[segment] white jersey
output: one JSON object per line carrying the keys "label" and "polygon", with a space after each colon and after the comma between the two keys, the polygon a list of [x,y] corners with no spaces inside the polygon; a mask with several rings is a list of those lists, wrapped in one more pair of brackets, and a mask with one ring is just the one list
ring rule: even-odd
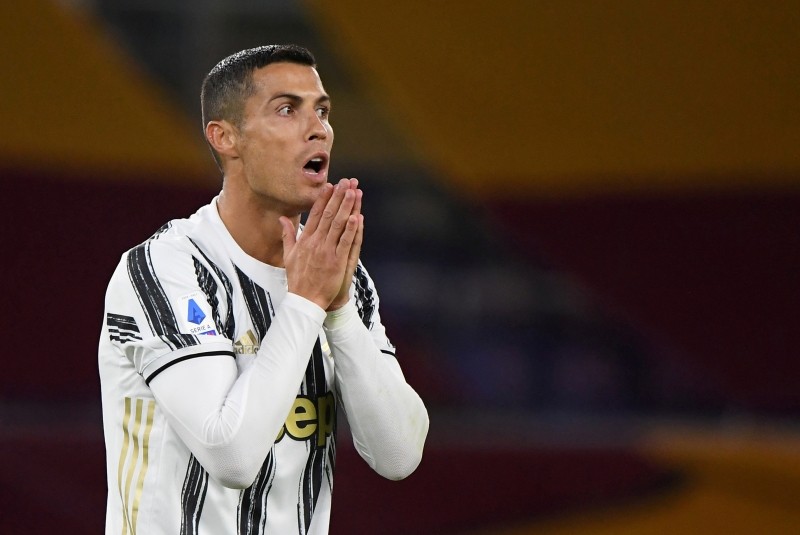
{"label": "white jersey", "polygon": [[[309,360],[290,413],[269,449],[258,476],[248,489],[227,488],[210,476],[177,433],[158,404],[148,384],[169,367],[190,365],[189,359],[233,358],[241,376],[253,363],[260,344],[287,293],[285,271],[259,262],[242,251],[227,231],[218,214],[215,199],[189,218],[170,221],[146,242],[125,253],[113,275],[106,296],[104,324],[99,345],[99,361],[107,458],[108,496],[106,534],[222,535],[227,534],[320,534],[328,532],[336,441],[336,412],[340,396],[334,378],[334,363],[322,328]],[[395,354],[379,318],[374,284],[360,264],[351,290],[361,318],[381,353]]]}

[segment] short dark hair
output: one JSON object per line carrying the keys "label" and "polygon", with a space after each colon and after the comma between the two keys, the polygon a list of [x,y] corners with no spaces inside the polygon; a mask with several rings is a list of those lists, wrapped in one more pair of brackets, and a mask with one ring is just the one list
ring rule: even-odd
{"label": "short dark hair", "polygon": [[[202,121],[204,130],[209,121],[218,120],[227,120],[237,126],[241,126],[243,120],[244,104],[247,98],[254,93],[253,72],[272,63],[285,62],[316,67],[316,61],[312,53],[302,46],[291,44],[273,44],[242,50],[223,59],[206,75],[201,88],[201,105]],[[212,146],[212,155],[221,169],[221,159]]]}

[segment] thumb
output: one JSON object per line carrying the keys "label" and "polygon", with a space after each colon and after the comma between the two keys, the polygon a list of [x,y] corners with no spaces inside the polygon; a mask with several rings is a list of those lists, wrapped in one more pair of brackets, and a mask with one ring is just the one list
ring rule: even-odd
{"label": "thumb", "polygon": [[296,230],[291,220],[288,217],[280,216],[279,221],[282,227],[282,237],[284,249],[284,256],[293,248],[296,243]]}

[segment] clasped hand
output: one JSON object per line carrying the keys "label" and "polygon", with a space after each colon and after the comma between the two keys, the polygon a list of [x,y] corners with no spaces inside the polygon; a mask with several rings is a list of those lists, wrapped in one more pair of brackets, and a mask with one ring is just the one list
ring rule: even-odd
{"label": "clasped hand", "polygon": [[349,299],[349,288],[358,262],[363,236],[363,216],[361,212],[361,201],[363,193],[358,187],[358,179],[342,179],[336,186],[326,183],[321,194],[312,207],[302,233],[299,237],[291,220],[286,217],[279,218],[283,229],[284,262],[289,291],[312,301],[328,312],[346,305]]}

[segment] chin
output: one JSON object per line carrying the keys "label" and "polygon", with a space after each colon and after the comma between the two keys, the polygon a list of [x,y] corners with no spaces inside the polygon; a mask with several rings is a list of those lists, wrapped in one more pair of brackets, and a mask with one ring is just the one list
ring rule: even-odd
{"label": "chin", "polygon": [[297,215],[302,214],[309,212],[315,202],[318,195],[311,199],[304,201],[301,200],[295,204],[293,208]]}
{"label": "chin", "polygon": [[308,205],[307,208],[308,210],[313,205],[322,194],[323,190],[324,182],[321,185],[315,186],[310,190],[306,196]]}

